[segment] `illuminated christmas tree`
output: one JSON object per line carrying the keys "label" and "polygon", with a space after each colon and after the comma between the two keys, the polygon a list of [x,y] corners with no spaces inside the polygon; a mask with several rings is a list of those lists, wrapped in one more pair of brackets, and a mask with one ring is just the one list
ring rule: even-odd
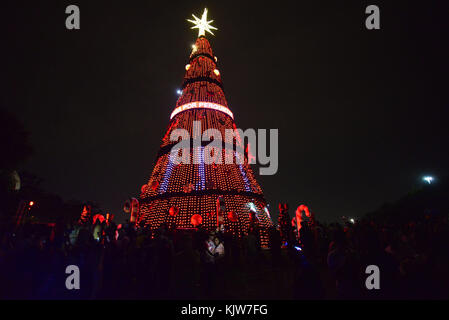
{"label": "illuminated christmas tree", "polygon": [[[195,145],[194,139],[200,139],[203,132],[208,129],[218,129],[222,136],[221,142],[225,142],[225,129],[236,129],[233,114],[228,107],[224,92],[220,73],[217,68],[217,60],[205,35],[206,31],[212,34],[211,29],[217,30],[207,20],[206,8],[201,19],[194,16],[194,20],[190,20],[199,31],[197,39],[192,49],[182,85],[182,91],[174,109],[171,114],[168,128],[163,138],[153,171],[147,184],[142,186],[140,198],[140,216],[151,230],[159,228],[162,224],[183,228],[201,227],[211,231],[220,227],[238,236],[246,234],[253,223],[260,231],[261,243],[265,247],[268,243],[268,230],[272,223],[262,191],[256,180],[248,162],[248,154],[237,150],[244,150],[240,135],[233,139],[231,144],[222,143],[223,147],[221,154],[217,155],[222,160],[208,164],[204,159],[206,146],[211,142],[203,142]],[[185,129],[189,133],[191,141],[189,149],[189,155],[183,163],[172,162],[171,150],[179,141],[171,141],[170,137],[175,129]],[[226,149],[232,151],[233,162],[225,161]],[[194,121],[201,126],[200,131]],[[187,150],[179,149],[181,153]],[[244,160],[237,161],[239,157]]]}

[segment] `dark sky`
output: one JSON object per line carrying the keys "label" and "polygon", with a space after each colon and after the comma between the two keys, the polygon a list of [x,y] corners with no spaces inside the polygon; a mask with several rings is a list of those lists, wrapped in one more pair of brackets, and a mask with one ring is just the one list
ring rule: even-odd
{"label": "dark sky", "polygon": [[[206,5],[218,31],[209,38],[218,60],[229,105],[239,128],[279,128],[279,172],[273,176],[263,176],[258,178],[273,209],[279,201],[288,202],[293,209],[303,202],[323,220],[335,220],[339,215],[359,216],[401,196],[413,188],[424,173],[441,177],[448,174],[448,45],[447,7],[443,7],[443,1],[330,1],[251,2],[211,1],[207,2],[169,1],[53,1],[13,1],[1,4],[2,40],[1,105],[16,114],[29,132],[35,153],[23,168],[43,178],[46,190],[59,194],[66,199],[95,200],[106,210],[120,215],[125,198],[137,195],[142,184],[147,182],[171,113],[196,33],[185,20],[194,13],[199,17]],[[81,11],[81,31],[65,30],[65,7],[70,4],[78,4]],[[365,28],[365,7],[377,3],[381,12],[381,30],[369,31]]]}

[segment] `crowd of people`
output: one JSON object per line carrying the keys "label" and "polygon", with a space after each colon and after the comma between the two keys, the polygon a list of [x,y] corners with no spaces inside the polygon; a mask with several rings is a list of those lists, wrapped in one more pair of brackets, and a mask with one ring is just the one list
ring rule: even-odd
{"label": "crowd of people", "polygon": [[[34,224],[27,224],[15,229],[4,227],[0,235],[0,299],[219,299],[238,298],[296,299],[448,299],[449,275],[449,229],[447,216],[428,216],[398,224],[379,223],[372,219],[327,225],[303,222],[299,239],[292,227],[287,236],[274,226],[268,232],[270,241],[269,248],[261,248],[257,226],[240,238],[223,231],[211,233],[201,229],[189,230],[170,229],[166,225],[154,231],[127,223],[122,226],[98,221],[94,224],[57,224],[52,228]],[[68,265],[76,265],[80,271],[80,290],[68,290],[65,285],[68,275],[65,271]],[[366,267],[376,265],[380,271],[380,289],[366,289]]]}
{"label": "crowd of people", "polygon": [[[310,230],[307,225],[301,229],[304,247],[309,260],[315,262],[315,266],[325,266],[336,298],[347,299],[449,299],[449,228],[447,215],[424,215],[420,218],[400,223],[392,223],[380,222],[373,219],[365,219],[354,223],[348,222],[343,225],[335,223],[317,230]],[[380,289],[367,289],[367,279],[370,273],[367,269],[368,265],[378,267],[380,279]],[[305,276],[305,281],[299,280],[296,288],[299,296],[307,295],[300,285],[307,282]]]}

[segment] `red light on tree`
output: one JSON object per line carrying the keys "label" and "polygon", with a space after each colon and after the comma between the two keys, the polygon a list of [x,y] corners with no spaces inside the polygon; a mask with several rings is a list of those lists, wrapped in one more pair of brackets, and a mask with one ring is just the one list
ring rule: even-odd
{"label": "red light on tree", "polygon": [[201,215],[197,214],[194,214],[191,219],[191,224],[195,226],[196,227],[201,224],[203,220]]}
{"label": "red light on tree", "polygon": [[171,207],[169,210],[169,214],[170,216],[174,216],[178,214],[179,213],[179,209],[175,207]]}
{"label": "red light on tree", "polygon": [[228,219],[232,222],[237,222],[238,218],[237,219],[237,215],[234,211],[230,211],[228,214]]}

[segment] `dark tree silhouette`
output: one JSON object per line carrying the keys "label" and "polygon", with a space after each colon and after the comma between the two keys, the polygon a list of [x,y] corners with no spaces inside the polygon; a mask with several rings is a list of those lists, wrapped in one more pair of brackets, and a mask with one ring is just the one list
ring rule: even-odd
{"label": "dark tree silhouette", "polygon": [[0,217],[2,220],[6,217],[14,213],[17,202],[17,190],[20,186],[20,177],[16,170],[24,163],[27,158],[32,155],[33,150],[28,140],[28,134],[16,116],[0,107],[0,148],[1,152],[0,163]]}
{"label": "dark tree silhouette", "polygon": [[28,140],[29,135],[15,115],[0,107],[0,147],[2,151],[2,157],[0,157],[0,172],[16,170],[33,152],[33,149]]}

